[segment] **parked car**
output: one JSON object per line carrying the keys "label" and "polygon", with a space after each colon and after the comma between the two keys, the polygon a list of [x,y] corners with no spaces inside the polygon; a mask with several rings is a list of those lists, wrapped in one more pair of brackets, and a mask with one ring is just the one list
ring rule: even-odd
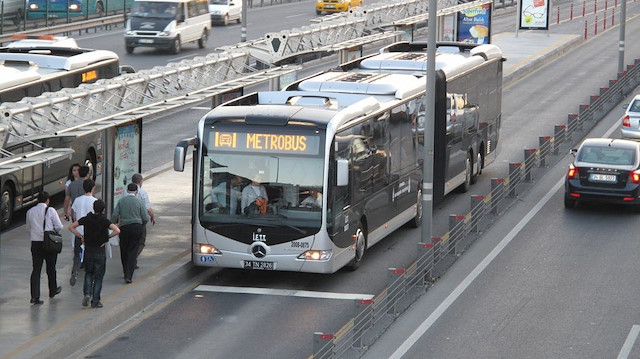
{"label": "parked car", "polygon": [[640,142],[621,139],[597,138],[590,138],[584,140],[578,149],[572,149],[573,159],[569,166],[565,181],[565,192],[564,203],[566,208],[574,208],[578,203],[587,202],[599,202],[628,205],[633,205],[636,211],[640,211]]}
{"label": "parked car", "polygon": [[640,95],[636,95],[632,101],[627,105],[623,105],[626,110],[624,115],[622,118],[622,138],[635,139],[640,139]]}
{"label": "parked car", "polygon": [[208,6],[212,24],[217,23],[222,24],[226,26],[229,22],[234,20],[238,23],[242,23],[242,0],[210,0]]}

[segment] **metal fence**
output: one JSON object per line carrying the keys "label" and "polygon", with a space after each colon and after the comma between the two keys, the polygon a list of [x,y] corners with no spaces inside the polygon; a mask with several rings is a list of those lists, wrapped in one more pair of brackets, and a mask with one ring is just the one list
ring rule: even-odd
{"label": "metal fence", "polygon": [[518,196],[526,191],[532,184],[535,177],[544,173],[550,165],[555,164],[565,155],[570,147],[574,146],[612,109],[640,84],[640,58],[636,60],[605,87],[601,88],[598,95],[591,96],[589,104],[580,105],[578,114],[569,114],[566,123],[553,126],[553,135],[539,137],[539,148],[525,148],[522,162],[508,164],[508,175],[503,178],[491,178],[491,191],[485,195],[471,195],[469,213],[457,215],[453,214],[449,216],[449,230],[439,237],[432,238],[430,243],[417,243],[418,259],[406,268],[388,268],[388,285],[371,300],[354,300],[354,315],[335,333],[314,332],[313,337],[313,359],[346,358],[360,358],[371,344],[392,324],[394,320],[422,295],[437,278],[439,273],[448,268],[496,219],[517,201]]}

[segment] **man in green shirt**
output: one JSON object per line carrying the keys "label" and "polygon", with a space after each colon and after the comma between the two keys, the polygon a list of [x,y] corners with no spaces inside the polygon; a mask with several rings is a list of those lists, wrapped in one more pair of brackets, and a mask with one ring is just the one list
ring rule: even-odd
{"label": "man in green shirt", "polygon": [[127,186],[127,192],[117,203],[112,215],[112,222],[117,224],[120,229],[120,252],[124,275],[125,283],[132,283],[132,278],[135,268],[137,256],[137,250],[143,231],[143,225],[147,223],[150,219],[146,209],[142,200],[136,197],[138,189],[137,184],[131,183]]}

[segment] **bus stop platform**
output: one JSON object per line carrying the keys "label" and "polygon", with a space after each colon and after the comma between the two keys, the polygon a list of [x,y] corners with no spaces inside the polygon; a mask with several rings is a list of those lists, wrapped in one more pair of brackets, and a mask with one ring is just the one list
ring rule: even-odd
{"label": "bus stop platform", "polygon": [[[103,308],[82,307],[84,272],[80,272],[76,286],[68,285],[73,261],[69,238],[65,243],[62,253],[58,256],[57,267],[58,285],[62,286],[62,292],[54,298],[48,299],[47,279],[44,267],[41,276],[41,305],[30,305],[29,281],[32,265],[28,232],[24,225],[1,234],[0,245],[0,358],[48,358],[83,357],[82,349],[138,315],[160,300],[170,300],[169,296],[177,291],[190,289],[188,283],[196,283],[200,276],[211,275],[212,271],[191,266],[190,218],[191,208],[191,168],[190,163],[183,173],[174,172],[170,164],[144,174],[143,188],[149,193],[158,220],[155,226],[148,225],[146,246],[139,259],[139,269],[135,271],[132,284],[125,284],[122,274],[118,247],[114,247],[112,259],[108,257],[102,292]],[[504,83],[505,87],[580,44],[582,40],[579,35],[548,34],[544,32],[520,32],[517,37],[512,33],[504,33],[493,37],[493,43],[501,47],[507,60],[504,64]],[[65,239],[72,235],[65,229]]]}

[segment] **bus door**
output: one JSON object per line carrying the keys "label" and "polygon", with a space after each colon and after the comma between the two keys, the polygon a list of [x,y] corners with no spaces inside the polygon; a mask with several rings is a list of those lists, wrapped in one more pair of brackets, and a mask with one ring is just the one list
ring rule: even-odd
{"label": "bus door", "polygon": [[[444,181],[449,182],[462,174],[465,170],[467,154],[466,147],[464,143],[465,122],[464,117],[463,101],[460,94],[447,93],[446,126],[447,154],[448,165],[446,166],[447,170]],[[446,188],[446,190],[450,190],[454,188]]]}

